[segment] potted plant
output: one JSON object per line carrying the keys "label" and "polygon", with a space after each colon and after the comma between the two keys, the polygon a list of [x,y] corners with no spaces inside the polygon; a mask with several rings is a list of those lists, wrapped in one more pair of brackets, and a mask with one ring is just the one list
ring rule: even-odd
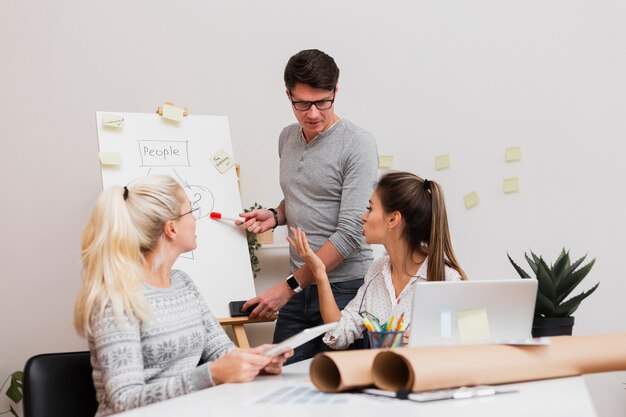
{"label": "potted plant", "polygon": [[[538,288],[532,332],[533,337],[564,335],[571,335],[574,322],[573,314],[577,309],[582,301],[594,292],[600,283],[596,283],[591,289],[569,297],[572,292],[588,274],[595,262],[595,258],[585,265],[581,266],[586,257],[586,255],[574,262],[570,262],[569,252],[563,249],[554,264],[549,266],[541,256],[537,256],[531,251],[531,258],[525,253],[525,257],[538,281]],[[526,279],[531,278],[529,274],[515,263],[507,252],[508,259],[521,277]]]}
{"label": "potted plant", "polygon": [[[246,231],[247,242],[250,259],[253,275],[256,278],[258,272],[260,272],[259,260],[256,254],[256,252],[262,245],[258,242],[258,238],[257,234]],[[244,209],[244,212],[249,212],[254,210],[264,208],[256,202],[253,205],[246,209]]]}
{"label": "potted plant", "polygon": [[[8,377],[6,379],[0,388],[0,392],[9,381],[10,382],[5,394],[11,402],[17,406],[22,400],[23,396],[23,371],[15,371]],[[12,406],[14,405],[9,405],[9,409],[0,411],[0,415],[10,413],[15,417],[19,417],[18,411]]]}

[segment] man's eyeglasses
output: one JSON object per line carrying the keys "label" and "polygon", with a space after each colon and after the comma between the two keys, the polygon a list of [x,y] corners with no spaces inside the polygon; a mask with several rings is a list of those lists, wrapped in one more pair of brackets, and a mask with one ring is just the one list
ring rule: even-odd
{"label": "man's eyeglasses", "polygon": [[188,214],[193,214],[196,219],[198,219],[200,214],[200,207],[195,207],[197,208],[194,208],[189,211],[179,215],[179,216],[173,218],[172,220],[176,220]]}
{"label": "man's eyeglasses", "polygon": [[292,104],[295,110],[302,111],[308,111],[313,104],[318,110],[325,110],[330,109],[333,105],[335,97],[335,89],[333,89],[333,99],[328,99],[313,101],[294,101],[291,95],[291,92],[289,92],[289,97]]}

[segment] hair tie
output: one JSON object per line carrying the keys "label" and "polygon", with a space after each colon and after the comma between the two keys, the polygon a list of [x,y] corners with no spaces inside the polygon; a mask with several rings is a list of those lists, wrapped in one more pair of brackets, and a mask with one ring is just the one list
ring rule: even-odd
{"label": "hair tie", "polygon": [[123,199],[126,200],[127,200],[129,192],[128,188],[127,187],[127,186],[122,187],[124,188]]}
{"label": "hair tie", "polygon": [[429,179],[424,179],[423,183],[423,187],[425,190],[430,192],[431,190],[431,181],[427,180]]}

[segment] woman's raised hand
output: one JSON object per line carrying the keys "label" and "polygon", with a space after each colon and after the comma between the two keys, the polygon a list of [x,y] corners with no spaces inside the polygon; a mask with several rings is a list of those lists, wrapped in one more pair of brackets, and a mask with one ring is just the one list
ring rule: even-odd
{"label": "woman's raised hand", "polygon": [[287,236],[287,239],[289,243],[297,252],[314,274],[316,279],[321,278],[326,275],[326,267],[324,263],[310,247],[304,231],[299,226],[298,228],[290,227],[291,232],[294,238]]}

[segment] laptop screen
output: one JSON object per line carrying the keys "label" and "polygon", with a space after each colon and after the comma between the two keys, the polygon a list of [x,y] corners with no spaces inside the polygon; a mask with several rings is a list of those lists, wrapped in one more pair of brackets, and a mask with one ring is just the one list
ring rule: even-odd
{"label": "laptop screen", "polygon": [[465,343],[522,343],[531,340],[531,333],[537,289],[537,281],[533,279],[512,279],[504,280],[417,282],[414,289],[410,327],[409,346],[438,345],[445,345]]}

